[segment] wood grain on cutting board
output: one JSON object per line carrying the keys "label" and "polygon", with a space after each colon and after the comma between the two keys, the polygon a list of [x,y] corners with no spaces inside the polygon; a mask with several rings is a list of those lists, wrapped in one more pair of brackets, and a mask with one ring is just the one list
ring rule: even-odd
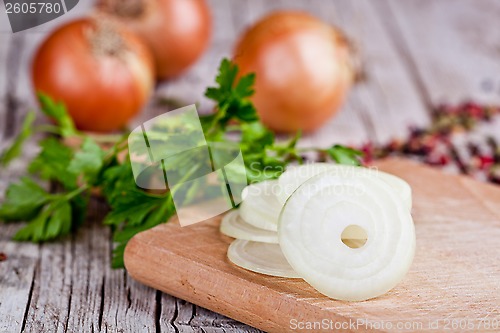
{"label": "wood grain on cutting board", "polygon": [[218,233],[219,218],[182,228],[173,221],[137,235],[130,241],[125,254],[125,264],[130,275],[142,283],[269,332],[288,332],[297,327],[296,323],[309,323],[320,322],[326,325],[338,325],[355,322],[358,330],[400,331],[403,324],[415,331],[451,327],[453,321],[468,320],[475,325],[475,331],[487,330],[485,323],[500,322],[500,188],[455,175],[451,175],[404,160],[393,159],[377,163],[380,169],[400,176],[412,185],[414,197],[413,213],[417,235],[417,246],[415,259],[409,273],[399,285],[385,295],[372,300],[352,303],[332,300],[320,294],[302,280],[272,277],[250,272],[232,265],[225,256],[231,239]]}

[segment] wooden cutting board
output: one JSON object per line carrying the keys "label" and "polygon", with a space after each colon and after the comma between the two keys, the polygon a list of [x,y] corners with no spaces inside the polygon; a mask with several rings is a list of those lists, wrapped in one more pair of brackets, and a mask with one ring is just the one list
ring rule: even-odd
{"label": "wooden cutting board", "polygon": [[352,303],[332,300],[320,294],[302,280],[271,277],[250,272],[232,265],[226,257],[227,246],[232,240],[218,233],[219,218],[182,228],[174,221],[136,235],[128,244],[125,254],[125,264],[130,275],[142,283],[268,332],[313,331],[325,331],[329,329],[397,331],[447,330],[456,331],[500,331],[500,187],[481,183],[462,176],[450,175],[409,161],[392,159],[377,163],[380,169],[399,176],[411,183],[414,193],[414,205],[413,212],[417,237],[416,255],[410,271],[403,281],[387,294],[373,300]]}

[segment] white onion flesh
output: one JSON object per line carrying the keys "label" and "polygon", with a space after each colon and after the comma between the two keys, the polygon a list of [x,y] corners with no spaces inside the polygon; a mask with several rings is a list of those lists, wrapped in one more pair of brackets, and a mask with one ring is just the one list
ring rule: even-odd
{"label": "white onion flesh", "polygon": [[258,242],[262,242],[269,243],[278,244],[278,236],[277,232],[258,228],[245,222],[241,217],[238,210],[233,210],[224,216],[221,223],[220,228],[221,233],[233,238]]}
{"label": "white onion flesh", "polygon": [[[284,255],[289,263],[300,276],[320,292],[329,297],[340,300],[359,301],[376,297],[385,293],[391,289],[405,276],[411,264],[415,249],[415,231],[411,215],[401,195],[385,182],[369,173],[340,173],[334,170],[312,177],[299,187],[288,199],[281,213],[278,226],[279,242]],[[358,248],[351,248],[342,242],[341,235],[344,229],[355,224],[367,233],[367,243]]]}
{"label": "white onion flesh", "polygon": [[236,265],[243,268],[257,273],[279,277],[292,278],[301,278],[292,268],[283,254],[278,244],[273,244],[236,239],[229,246],[227,255],[230,261]]}
{"label": "white onion flesh", "polygon": [[278,190],[278,180],[269,180],[249,185],[245,188],[242,194],[243,201],[240,206],[240,216],[248,223],[258,228],[273,231],[277,231],[277,225],[280,212],[283,206],[278,200],[276,194]]}
{"label": "white onion flesh", "polygon": [[410,185],[405,181],[398,177],[375,169],[370,169],[362,167],[325,163],[313,163],[292,167],[284,172],[279,179],[279,190],[276,191],[279,202],[281,202],[283,205],[290,196],[299,186],[312,177],[327,171],[336,172],[340,175],[344,175],[364,173],[369,173],[377,177],[386,182],[396,190],[403,199],[409,210],[412,208],[412,193]]}

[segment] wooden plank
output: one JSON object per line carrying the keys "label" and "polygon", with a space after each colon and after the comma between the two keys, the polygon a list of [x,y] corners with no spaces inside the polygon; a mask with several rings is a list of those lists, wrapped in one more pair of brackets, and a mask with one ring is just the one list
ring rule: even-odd
{"label": "wooden plank", "polygon": [[389,27],[402,53],[406,56],[408,64],[422,82],[422,89],[432,103],[448,102],[457,103],[470,98],[482,103],[500,103],[500,64],[498,60],[498,41],[500,37],[500,23],[498,19],[500,12],[500,2],[492,0],[473,2],[463,0],[455,1],[451,7],[449,2],[441,0],[397,1],[390,0],[377,2],[383,22]]}
{"label": "wooden plank", "polygon": [[70,265],[71,269],[72,284],[71,293],[69,301],[69,311],[66,330],[69,332],[97,332],[101,331],[101,321],[103,312],[105,273],[109,267],[110,235],[108,228],[101,226],[101,220],[107,208],[98,200],[91,200],[88,211],[89,211],[86,223],[81,228],[74,237],[74,242],[72,248],[73,256],[73,260]]}
{"label": "wooden plank", "polygon": [[[484,1],[472,4],[466,1],[458,1],[452,6],[442,0],[430,1],[386,1],[370,2],[374,8],[378,10],[379,16],[396,45],[418,85],[420,91],[429,105],[434,105],[442,103],[457,104],[469,99],[480,104],[500,104],[500,81],[498,77],[500,66],[497,60],[496,41],[500,36],[498,32],[499,23],[497,17],[500,12],[500,4],[494,1]],[[477,143],[483,147],[488,136],[499,138],[498,121],[494,119],[491,123],[481,123],[470,133],[461,133],[452,137],[452,149],[458,153],[458,158],[467,165],[470,157],[468,145]],[[478,179],[485,180],[487,175],[482,171],[470,174]]]}
{"label": "wooden plank", "polygon": [[178,313],[177,300],[176,298],[167,294],[160,293],[159,297],[160,299],[160,304],[159,302],[161,314],[158,321],[159,328],[161,332],[175,332],[180,331],[176,324],[174,322],[176,318]]}
{"label": "wooden plank", "polygon": [[[29,109],[35,106],[29,75],[30,61],[31,54],[29,45],[34,44],[32,39],[23,35],[16,34],[11,38],[11,42],[7,48],[7,55],[5,64],[7,68],[5,75],[6,78],[4,94],[0,106],[0,135],[3,134],[3,138],[0,141],[0,151],[6,149],[12,142],[20,127],[25,116]],[[38,148],[36,144],[35,140],[30,140],[23,148],[21,156],[15,160],[7,167],[0,167],[0,199],[2,199],[6,188],[11,183],[16,181],[20,176],[24,174],[28,163],[38,152]]]}
{"label": "wooden plank", "polygon": [[362,320],[378,323],[391,323],[380,331],[397,331],[400,324],[411,325],[409,331],[428,329],[431,323],[436,323],[438,329],[443,329],[447,319],[451,321],[466,318],[475,323],[476,330],[482,331],[481,322],[486,320],[499,321],[498,305],[500,301],[500,258],[496,245],[500,232],[500,214],[496,208],[500,197],[500,188],[480,183],[461,176],[447,175],[433,169],[403,160],[388,160],[379,164],[380,168],[404,178],[412,185],[414,198],[413,214],[417,236],[417,246],[415,259],[409,273],[400,284],[383,296],[364,302],[339,302],[321,295],[302,280],[276,278],[250,272],[236,267],[226,259],[226,249],[231,240],[218,232],[220,218],[184,228],[173,221],[137,235],[132,240],[126,250],[125,260],[128,271],[135,278],[142,282],[269,332],[286,332],[291,330],[290,320],[313,322],[326,318],[343,323]]}
{"label": "wooden plank", "polygon": [[[18,104],[16,112],[16,118],[19,123],[21,122],[27,112],[31,109],[37,110],[38,106],[36,99],[36,93],[34,90],[32,82],[32,58],[41,43],[42,43],[46,36],[44,33],[20,32],[19,35],[23,37],[23,41],[22,51],[17,55],[20,63],[18,72],[16,73],[17,79],[13,94],[15,95]],[[40,115],[38,114],[40,120],[44,120]]]}
{"label": "wooden plank", "polygon": [[0,332],[20,332],[24,322],[25,313],[30,300],[33,287],[32,283],[35,275],[35,271],[38,265],[38,246],[34,244],[24,244],[20,245],[10,240],[20,226],[12,225],[0,225],[0,251],[7,256],[6,260],[0,263]]}
{"label": "wooden plank", "polygon": [[[26,332],[70,332],[79,331],[84,332],[113,331],[136,332],[155,331],[154,310],[156,305],[155,298],[156,291],[131,280],[123,270],[111,270],[109,259],[111,248],[109,230],[101,225],[103,207],[93,203],[90,208],[90,217],[86,224],[73,239],[41,246],[41,259],[37,255],[38,246],[28,243],[6,243],[0,241],[0,249],[6,252],[9,257],[6,262],[0,264],[0,286],[6,284],[9,288],[0,290],[1,299],[7,299],[7,302],[0,302],[0,324],[10,329],[6,331],[20,331],[22,326]],[[12,278],[22,273],[24,279],[13,285]],[[32,252],[27,260],[26,253],[30,248]],[[6,237],[10,237],[13,232],[7,232]],[[17,230],[20,226],[10,227]],[[1,226],[2,233],[6,226]],[[33,267],[38,267],[35,274]],[[6,313],[5,319],[1,314]],[[26,317],[23,323],[26,308]]]}
{"label": "wooden plank", "polygon": [[3,1],[1,4],[0,2],[0,34],[12,35],[12,31],[10,25],[7,14],[6,15],[5,4]]}
{"label": "wooden plank", "polygon": [[76,235],[72,248],[74,259],[71,265],[72,284],[68,310],[67,331],[72,332],[78,331],[87,332],[155,332],[156,328],[155,316],[156,302],[156,291],[131,280],[123,269],[112,270],[110,266],[111,251],[112,247],[110,229],[101,225],[102,219],[107,210],[101,201],[94,200],[89,207],[89,214],[86,224]]}
{"label": "wooden plank", "polygon": [[162,314],[160,320],[161,332],[169,332],[173,331],[184,332],[246,332],[256,333],[261,331],[256,329],[235,321],[222,315],[218,314],[185,301],[163,293],[161,306]]}
{"label": "wooden plank", "polygon": [[89,215],[86,223],[75,237],[72,249],[74,259],[71,265],[72,286],[69,300],[67,332],[114,332],[118,331],[129,332],[155,332],[156,328],[155,317],[157,303],[156,298],[156,291],[132,281],[122,269],[114,270],[110,268],[111,245],[111,237],[110,230],[101,224],[102,219],[107,210],[104,204],[98,200],[93,200],[89,208]]}
{"label": "wooden plank", "polygon": [[[11,45],[12,35],[9,33],[0,32],[0,45],[4,45],[0,49],[0,73],[3,73],[0,76],[0,138],[3,137],[5,130],[6,115],[7,107],[6,103],[7,95],[7,88],[8,76],[6,75],[7,71],[7,66],[8,52]],[[2,149],[2,144],[0,144],[0,152]]]}
{"label": "wooden plank", "polygon": [[[33,244],[17,243],[10,240],[20,226],[16,225],[0,225],[0,252],[4,252],[8,258],[5,262],[0,263],[0,325],[0,332],[13,332],[20,331],[24,327],[27,313],[34,291],[34,280],[39,268],[39,247]],[[0,78],[0,138],[0,152],[11,143],[13,135],[17,133],[19,124],[17,113],[19,109],[19,105],[16,92],[21,64],[20,57],[22,53],[24,38],[11,33],[1,31],[0,38],[5,44],[0,53],[0,69],[2,74]],[[24,172],[27,161],[35,153],[33,145],[28,145],[23,151],[23,157],[15,161],[8,167],[0,167],[0,201],[4,199],[5,190],[10,183],[14,181]]]}
{"label": "wooden plank", "polygon": [[113,332],[117,331],[132,332],[155,332],[156,328],[155,312],[156,308],[156,291],[150,288],[138,283],[130,278],[124,270],[112,270],[108,262],[105,269],[104,300],[101,329],[104,332]]}
{"label": "wooden plank", "polygon": [[195,315],[191,321],[190,324],[195,327],[200,327],[206,332],[240,332],[257,333],[262,331],[238,322],[219,314],[206,309],[200,307],[196,307],[197,310]]}
{"label": "wooden plank", "polygon": [[22,64],[20,60],[24,43],[24,39],[23,36],[17,35],[13,35],[10,39],[7,50],[7,55],[5,61],[5,73],[4,71],[5,78],[3,96],[3,127],[2,131],[5,138],[9,138],[14,135],[16,127],[16,115],[19,108],[19,102],[16,95],[17,84],[19,81],[19,70]]}
{"label": "wooden plank", "polygon": [[[319,5],[314,7],[313,13],[330,24],[340,27],[345,32],[355,48],[362,63],[364,79],[355,86],[349,97],[348,112],[356,114],[357,118],[350,120],[363,123],[365,131],[369,135],[368,139],[379,143],[383,143],[394,137],[406,137],[410,125],[418,126],[427,124],[429,120],[427,108],[420,95],[413,79],[401,60],[398,52],[368,2],[360,2],[342,1],[332,2],[320,1]],[[362,140],[366,141],[366,135]],[[359,139],[356,143],[361,143]]]}
{"label": "wooden plank", "polygon": [[427,126],[430,120],[428,107],[420,94],[416,83],[401,58],[394,44],[375,14],[370,2],[357,2],[345,1],[340,5],[336,6],[336,11],[339,15],[341,24],[352,37],[362,60],[365,78],[354,91],[355,107],[369,123],[368,127],[373,128],[373,140],[379,143],[385,143],[392,138],[406,138],[410,126]]}
{"label": "wooden plank", "polygon": [[71,264],[74,258],[71,249],[71,239],[66,241],[48,244],[44,244],[40,250],[40,263],[37,267],[33,284],[33,290],[24,328],[25,332],[66,332],[69,309],[69,304],[71,299],[72,279]]}

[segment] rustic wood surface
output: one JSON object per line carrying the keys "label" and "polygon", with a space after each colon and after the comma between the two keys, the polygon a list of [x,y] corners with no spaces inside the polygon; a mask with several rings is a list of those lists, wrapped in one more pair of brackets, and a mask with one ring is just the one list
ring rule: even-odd
{"label": "rustic wood surface", "polygon": [[[500,199],[500,188],[472,180],[466,176],[444,175],[441,171],[402,159],[390,159],[375,164],[382,170],[398,176],[409,182],[413,190],[413,215],[417,238],[415,258],[410,270],[401,283],[383,296],[364,302],[346,302],[336,301],[322,295],[301,279],[290,279],[267,276],[242,269],[229,262],[226,255],[228,246],[233,239],[219,233],[220,217],[182,229],[176,221],[161,225],[138,235],[131,240],[125,254],[125,263],[130,275],[141,282],[244,322],[268,332],[289,332],[297,322],[321,322],[326,318],[341,326],[366,321],[366,325],[356,326],[360,331],[371,327],[369,323],[386,323],[384,332],[410,331],[415,332],[432,329],[446,330],[446,319],[451,322],[469,319],[475,331],[487,331],[487,321],[500,322],[500,256],[496,245],[500,235],[500,214],[496,208]],[[305,328],[296,331],[323,331],[318,328],[313,330]],[[482,319],[485,325],[480,327]]]}
{"label": "rustic wood surface", "polygon": [[[230,55],[232,46],[240,32],[266,12],[281,8],[303,9],[343,28],[356,45],[364,65],[366,79],[355,87],[339,115],[315,133],[303,139],[300,144],[326,146],[334,143],[359,144],[367,141],[384,142],[393,136],[403,136],[410,124],[423,125],[429,123],[430,105],[445,101],[456,102],[470,98],[487,103],[500,103],[500,66],[498,60],[500,33],[500,2],[493,0],[472,1],[419,0],[401,1],[383,0],[371,1],[275,0],[210,0],[215,30],[210,48],[193,68],[180,78],[157,87],[157,96],[179,100],[184,104],[200,102],[202,113],[210,110],[210,103],[202,97],[203,88],[212,83],[220,57]],[[106,209],[102,202],[95,201],[85,227],[79,233],[62,242],[39,245],[12,242],[10,238],[20,226],[16,225],[0,225],[0,249],[9,259],[0,263],[0,332],[102,332],[255,332],[253,328],[142,285],[134,281],[122,270],[110,270],[109,259],[111,245],[110,232],[99,224]],[[11,34],[3,5],[0,1],[0,152],[10,143],[27,111],[35,106],[29,73],[32,54],[48,32],[63,21],[85,13],[92,5],[92,1],[80,1],[78,7],[60,19],[24,32]],[[23,174],[26,163],[36,152],[36,146],[32,144],[26,147],[22,158],[7,168],[0,169],[0,201],[6,187]],[[150,105],[135,123],[139,123],[162,111]],[[500,123],[482,127],[480,131],[499,136]]]}

